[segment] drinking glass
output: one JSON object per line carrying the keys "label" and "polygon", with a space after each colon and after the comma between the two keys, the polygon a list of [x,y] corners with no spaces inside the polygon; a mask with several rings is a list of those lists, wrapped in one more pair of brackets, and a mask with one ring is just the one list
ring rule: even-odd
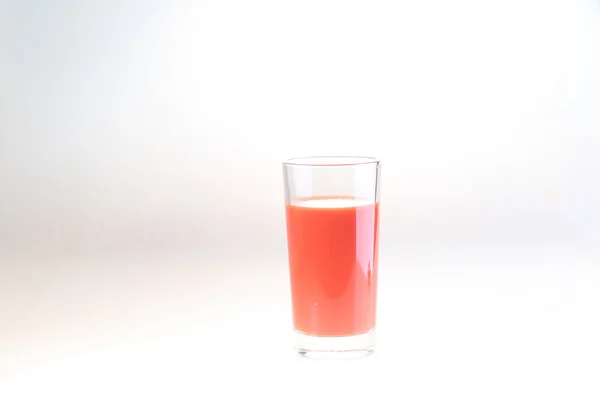
{"label": "drinking glass", "polygon": [[296,350],[301,355],[311,358],[356,358],[373,353],[375,346],[376,312],[377,300],[380,161],[371,157],[337,156],[295,158],[287,160],[283,164],[287,236],[293,324]]}

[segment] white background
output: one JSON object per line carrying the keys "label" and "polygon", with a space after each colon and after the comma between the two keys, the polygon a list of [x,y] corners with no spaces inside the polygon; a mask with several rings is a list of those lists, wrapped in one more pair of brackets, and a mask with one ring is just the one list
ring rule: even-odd
{"label": "white background", "polygon": [[[67,398],[219,398],[228,394],[339,398],[346,395],[416,399],[532,399],[539,398],[598,399],[600,392],[600,5],[594,1],[561,0],[455,1],[162,1],[0,1],[0,399],[45,398],[55,393]],[[379,348],[371,358],[345,363],[317,363],[299,358],[292,352],[281,161],[294,155],[371,155],[383,159],[380,263]]]}

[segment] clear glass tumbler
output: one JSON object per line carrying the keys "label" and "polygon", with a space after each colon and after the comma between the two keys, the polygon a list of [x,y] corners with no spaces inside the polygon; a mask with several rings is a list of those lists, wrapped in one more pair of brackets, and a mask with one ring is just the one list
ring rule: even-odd
{"label": "clear glass tumbler", "polygon": [[378,263],[379,189],[380,161],[370,157],[328,156],[289,159],[283,163],[286,211],[287,237],[295,347],[299,354],[311,358],[356,358],[372,353],[375,347]]}

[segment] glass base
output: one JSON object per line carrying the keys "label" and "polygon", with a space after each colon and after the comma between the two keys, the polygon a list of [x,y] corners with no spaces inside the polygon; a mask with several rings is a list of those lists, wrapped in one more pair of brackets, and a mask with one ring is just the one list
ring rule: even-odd
{"label": "glass base", "polygon": [[316,359],[331,359],[335,360],[344,359],[352,359],[361,358],[372,354],[375,348],[376,340],[375,329],[362,334],[347,336],[313,336],[294,331],[295,341],[295,348],[300,355],[307,358]]}

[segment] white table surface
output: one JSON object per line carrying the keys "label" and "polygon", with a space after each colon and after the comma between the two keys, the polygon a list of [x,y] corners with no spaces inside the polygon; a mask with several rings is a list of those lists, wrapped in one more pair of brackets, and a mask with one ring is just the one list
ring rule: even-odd
{"label": "white table surface", "polygon": [[276,395],[280,398],[335,398],[348,397],[418,399],[600,399],[600,266],[597,249],[591,244],[546,244],[531,248],[483,247],[467,251],[456,248],[416,249],[401,255],[383,251],[380,266],[378,348],[372,356],[354,361],[313,361],[296,356],[291,347],[291,323],[285,254],[268,257],[214,257],[192,261],[154,260],[143,263],[121,260],[90,266],[55,264],[52,280],[32,277],[33,264],[5,273],[3,291],[3,319],[2,394],[1,399],[44,398],[56,393],[61,398],[216,398]]}

